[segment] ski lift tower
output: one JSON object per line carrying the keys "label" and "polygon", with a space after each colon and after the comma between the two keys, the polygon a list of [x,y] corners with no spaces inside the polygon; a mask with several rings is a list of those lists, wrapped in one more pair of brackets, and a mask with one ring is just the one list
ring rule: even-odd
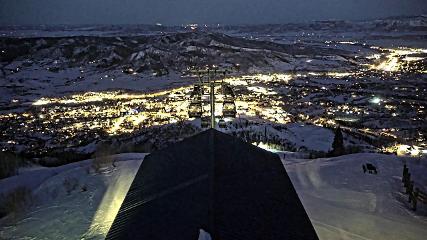
{"label": "ski lift tower", "polygon": [[211,120],[211,128],[215,128],[215,91],[215,81],[216,69],[215,67],[215,72],[213,81],[210,80],[212,80],[209,73],[209,68],[208,71],[208,77],[210,88],[210,102]]}
{"label": "ski lift tower", "polygon": [[[220,69],[215,64],[211,66],[207,66],[206,68],[202,69],[191,70],[192,73],[197,74],[201,91],[199,91],[199,99],[202,99],[205,94],[203,89],[206,87],[209,89],[209,94],[210,116],[210,128],[215,128],[216,123],[215,120],[215,102],[216,104],[215,87],[218,86],[222,86],[224,89],[224,84],[223,80],[218,80],[217,78],[218,74],[222,74],[224,79],[229,70],[227,69]],[[194,114],[191,108],[189,108],[189,116],[200,116],[198,114]],[[234,100],[230,103],[229,97],[227,101],[228,107],[231,103],[235,108]],[[225,117],[235,117],[236,114],[232,115],[228,112]],[[203,117],[201,112],[200,117]],[[206,82],[203,80],[207,78]],[[223,102],[223,109],[225,105]],[[230,86],[227,87],[230,88]]]}

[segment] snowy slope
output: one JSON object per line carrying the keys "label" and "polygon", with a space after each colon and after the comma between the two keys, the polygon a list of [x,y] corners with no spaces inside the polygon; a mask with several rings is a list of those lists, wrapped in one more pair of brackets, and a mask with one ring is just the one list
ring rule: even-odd
{"label": "snowy slope", "polygon": [[[273,126],[269,123],[258,123],[255,125],[249,125],[248,127],[242,126],[236,127],[231,124],[226,130],[218,129],[232,135],[233,132],[248,131],[264,136],[264,132],[265,130],[269,138],[277,138],[285,143],[297,150],[295,151],[302,150],[299,152],[316,151],[320,151],[327,152],[331,151],[334,134],[333,130],[326,128],[310,124],[298,123],[293,123],[283,124],[278,127]],[[370,148],[367,143],[357,139],[346,133],[343,133],[345,147],[351,147],[355,146],[366,147],[367,152]]]}
{"label": "snowy slope", "polygon": [[[308,161],[283,159],[284,165],[320,238],[325,240],[344,239],[385,239],[389,240],[414,239],[425,239],[427,232],[427,205],[420,204],[417,212],[410,211],[407,196],[403,194],[403,187],[401,180],[403,166],[402,159],[391,155],[373,154],[363,153],[350,155],[334,158],[317,159]],[[409,168],[417,187],[427,190],[427,164],[426,160],[407,159]],[[379,171],[378,175],[364,174],[361,167],[365,163],[371,163],[378,167]]]}
{"label": "snowy slope", "polygon": [[[103,239],[108,231],[121,205],[133,179],[142,161],[146,154],[120,154],[114,156],[118,166],[114,169],[106,169],[101,173],[88,173],[88,168],[92,163],[92,159],[55,168],[45,168],[32,171],[27,171],[17,176],[6,179],[0,181],[0,191],[5,192],[13,186],[27,186],[33,188],[34,200],[34,206],[30,208],[28,212],[13,219],[10,215],[0,220],[0,239]],[[77,180],[79,186],[68,194],[63,182],[68,179],[70,181]],[[88,191],[80,190],[85,185]]]}
{"label": "snowy slope", "polygon": [[[190,32],[176,32],[172,33],[159,33],[150,35],[123,37],[80,36],[68,37],[58,37],[18,38],[0,37],[0,101],[10,102],[11,98],[20,96],[29,101],[30,97],[63,95],[70,92],[91,91],[99,91],[113,89],[151,90],[161,88],[172,83],[183,85],[190,83],[179,76],[194,66],[202,66],[214,64],[225,67],[230,67],[238,63],[242,72],[265,71],[286,71],[294,69],[296,65],[307,70],[341,70],[356,69],[357,65],[341,59],[353,58],[354,52],[341,49],[326,49],[322,46],[277,43],[269,41],[258,41],[228,36],[222,33]],[[306,58],[316,56],[322,58],[320,62],[310,64],[306,62]],[[339,56],[340,60],[335,59]]]}
{"label": "snowy slope", "polygon": [[[419,205],[419,210],[415,213],[408,208],[407,195],[402,194],[403,188],[401,182],[402,163],[405,159],[390,155],[362,153],[331,158],[309,160],[305,159],[293,159],[288,157],[282,160],[287,171],[321,240],[347,239],[363,240],[400,239],[422,239],[427,233],[427,206]],[[35,206],[12,222],[10,216],[0,220],[0,238],[17,239],[103,239],[109,228],[140,165],[145,154],[121,154],[115,156],[118,161],[116,169],[107,171],[101,174],[88,174],[86,168],[91,164],[90,160],[55,168],[27,171],[18,176],[0,181],[0,189],[18,183],[33,187],[35,196],[40,199]],[[423,159],[406,159],[408,166],[417,186],[427,191],[427,162]],[[80,185],[86,184],[88,189],[85,193],[77,190],[67,194],[64,190],[63,179],[78,178]],[[377,165],[379,171],[378,175],[363,174],[361,166],[367,162]],[[36,174],[44,177],[31,183],[23,181]]]}

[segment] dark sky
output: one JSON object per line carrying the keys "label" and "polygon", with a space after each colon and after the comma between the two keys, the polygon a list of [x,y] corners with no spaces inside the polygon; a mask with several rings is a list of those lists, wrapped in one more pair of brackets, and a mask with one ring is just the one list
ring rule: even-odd
{"label": "dark sky", "polygon": [[160,23],[168,25],[177,25],[189,23],[253,24],[268,23],[278,23],[295,22],[330,19],[345,19],[350,20],[379,18],[388,16],[407,15],[418,15],[427,13],[427,0],[0,0],[0,25],[21,24],[117,24],[140,23],[147,24]]}

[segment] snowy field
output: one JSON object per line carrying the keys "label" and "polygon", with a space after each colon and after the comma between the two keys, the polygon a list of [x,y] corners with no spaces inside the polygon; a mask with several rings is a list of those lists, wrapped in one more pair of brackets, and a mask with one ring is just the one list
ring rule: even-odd
{"label": "snowy field", "polygon": [[[313,159],[314,160],[302,159],[282,158],[285,167],[321,240],[348,239],[369,239],[373,240],[384,239],[422,239],[427,233],[427,206],[420,204],[417,212],[410,211],[407,201],[407,195],[403,195],[403,187],[401,181],[402,168],[404,159],[391,155],[363,153],[343,156],[335,158]],[[34,203],[29,210],[14,217],[8,216],[0,220],[0,239],[103,239],[108,230],[145,155],[132,153],[115,155],[117,168],[105,168],[99,173],[94,173],[87,170],[91,165],[92,159],[55,168],[42,168],[27,170],[17,176],[1,180],[0,185],[1,192],[6,192],[22,184],[33,189]],[[410,171],[417,187],[427,190],[427,164],[424,160],[414,159],[406,159]],[[361,165],[368,162],[376,165],[379,171],[378,175],[364,174]],[[78,179],[77,188],[67,193],[64,184],[65,179]],[[82,186],[86,186],[87,190],[82,192]]]}
{"label": "snowy field", "polygon": [[[344,239],[364,240],[368,239],[375,240],[382,239],[393,240],[411,239],[418,240],[425,239],[427,232],[427,206],[420,204],[417,212],[409,211],[408,196],[403,193],[403,185],[401,181],[403,166],[403,159],[390,155],[362,153],[342,156],[340,157],[309,160],[290,159],[283,159],[285,167],[320,238],[325,240]],[[407,163],[416,185],[425,191],[427,187],[427,164],[425,160],[407,159]],[[364,174],[361,166],[366,163],[373,163],[378,169],[378,175]]]}
{"label": "snowy field", "polygon": [[[34,205],[24,213],[20,213],[16,216],[8,216],[0,220],[0,239],[104,239],[121,205],[145,154],[120,154],[114,156],[117,168],[110,167],[102,169],[100,173],[90,172],[89,170],[93,160],[88,160],[53,168],[45,168],[26,171],[16,176],[0,180],[0,188],[3,193],[19,186],[27,186],[33,189]],[[75,189],[66,186],[65,181],[73,182],[77,181]],[[67,193],[67,189],[73,189]],[[83,191],[84,186],[87,190]]]}

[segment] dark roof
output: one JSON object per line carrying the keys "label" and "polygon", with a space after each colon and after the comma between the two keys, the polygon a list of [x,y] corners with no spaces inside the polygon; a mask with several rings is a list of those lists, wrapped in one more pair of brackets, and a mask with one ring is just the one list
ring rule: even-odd
{"label": "dark roof", "polygon": [[106,239],[180,239],[198,240],[199,228],[211,233],[212,239],[264,239],[318,239],[313,227],[281,162],[277,155],[264,150],[221,132],[211,129],[161,150],[152,153],[145,158],[131,186]]}

